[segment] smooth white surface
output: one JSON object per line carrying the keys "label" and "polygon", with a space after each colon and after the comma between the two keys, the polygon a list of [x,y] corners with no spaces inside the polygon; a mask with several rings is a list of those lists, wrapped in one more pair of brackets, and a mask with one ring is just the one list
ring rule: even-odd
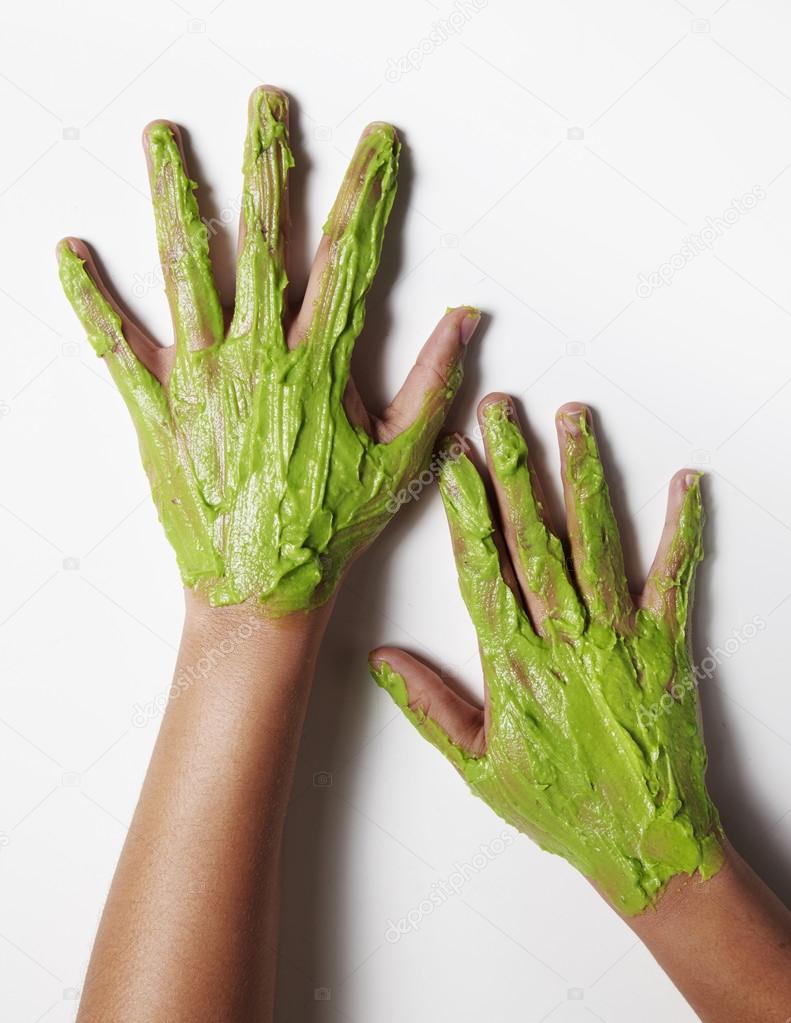
{"label": "smooth white surface", "polygon": [[[476,399],[495,388],[517,395],[555,507],[559,498],[552,413],[564,400],[583,399],[595,407],[635,584],[646,570],[661,529],[666,479],[685,463],[707,469],[708,555],[700,576],[696,631],[699,659],[758,616],[766,626],[727,655],[703,694],[712,790],[734,843],[787,898],[791,892],[791,700],[786,653],[791,622],[791,473],[787,449],[791,364],[791,70],[787,58],[791,11],[779,0],[659,0],[651,3],[490,0],[480,12],[468,4],[458,33],[424,49],[420,68],[391,73],[454,8],[442,0],[408,0],[388,8],[370,3],[140,2],[124,7],[93,1],[5,5],[0,26],[1,163],[0,520],[0,981],[3,1021],[59,1023],[72,1019],[96,924],[159,723],[134,724],[135,709],[167,689],[179,635],[182,598],[173,557],[160,532],[125,411],[60,292],[52,250],[59,236],[77,233],[95,244],[117,289],[161,339],[170,335],[158,276],[139,131],[149,119],[166,115],[187,128],[205,213],[235,223],[246,96],[259,81],[279,84],[295,98],[296,250],[304,268],[359,132],[369,119],[391,119],[405,138],[401,188],[359,355],[363,388],[375,402],[391,395],[444,306],[466,301],[487,312],[453,421],[471,429]],[[409,507],[353,573],[327,640],[306,732],[288,831],[279,1019],[299,1021],[589,1021],[660,1023],[695,1019],[645,951],[572,870],[520,838],[396,943],[386,930],[502,833],[503,826],[402,719],[366,676],[366,651],[383,641],[404,643],[480,690],[476,642],[459,598],[438,496],[433,491]],[[756,186],[766,195],[648,298],[637,297],[638,283]],[[231,229],[215,245],[227,257],[234,245]]]}

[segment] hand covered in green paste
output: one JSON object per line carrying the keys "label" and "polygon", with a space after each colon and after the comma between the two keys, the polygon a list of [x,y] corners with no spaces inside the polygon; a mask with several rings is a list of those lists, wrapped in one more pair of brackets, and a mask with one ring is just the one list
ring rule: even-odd
{"label": "hand covered in green paste", "polygon": [[371,655],[371,671],[422,734],[454,764],[474,792],[508,822],[585,873],[621,913],[636,914],[652,904],[671,876],[681,873],[710,877],[722,863],[720,820],[705,788],[706,754],[699,725],[695,681],[688,648],[688,620],[695,568],[701,557],[702,510],[698,474],[685,470],[672,479],[663,538],[642,596],[633,599],[627,586],[620,540],[587,408],[567,405],[557,415],[572,572],[560,541],[547,526],[545,505],[511,401],[495,394],[482,402],[479,415],[503,532],[495,526],[481,476],[460,449],[445,445],[439,486],[449,523],[462,593],[477,632],[485,681],[485,710],[478,709],[450,690],[433,671],[403,651],[382,647]]}
{"label": "hand covered in green paste", "polygon": [[326,225],[300,310],[292,316],[286,300],[287,177],[293,161],[288,141],[287,100],[283,93],[262,86],[251,97],[243,166],[243,185],[235,307],[227,328],[209,258],[209,240],[186,169],[179,129],[167,122],[153,122],[144,132],[160,257],[176,336],[172,348],[160,347],[123,311],[102,282],[86,245],[72,238],[61,243],[58,252],[62,284],[97,353],[105,359],[134,421],[154,500],[167,535],[176,552],[183,581],[216,605],[255,600],[273,615],[314,607],[329,599],[349,561],[372,541],[399,507],[393,495],[423,469],[460,380],[463,350],[480,318],[476,310],[464,307],[448,311],[432,334],[398,395],[380,418],[368,414],[350,377],[351,350],[363,326],[365,299],[377,269],[385,227],[395,194],[399,144],[393,127],[376,122],[362,135]]}

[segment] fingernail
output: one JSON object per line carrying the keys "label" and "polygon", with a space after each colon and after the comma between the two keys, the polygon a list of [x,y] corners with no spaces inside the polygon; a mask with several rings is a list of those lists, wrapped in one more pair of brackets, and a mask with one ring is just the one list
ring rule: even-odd
{"label": "fingernail", "polygon": [[492,420],[499,416],[503,416],[508,420],[514,420],[514,408],[510,397],[503,397],[487,402],[482,408],[482,417],[487,424]]}
{"label": "fingernail", "polygon": [[466,307],[468,311],[460,325],[460,339],[463,346],[467,346],[476,330],[480,322],[481,318],[480,310],[470,307]]}
{"label": "fingernail", "polygon": [[68,251],[76,254],[76,250],[73,241],[71,237],[66,237],[59,241],[56,247],[56,252],[58,256],[61,256],[64,251]]}
{"label": "fingernail", "polygon": [[393,143],[397,142],[397,133],[395,128],[391,123],[380,121],[376,121],[368,124],[364,129],[361,136],[361,140],[370,138],[375,135],[382,135],[389,141]]}
{"label": "fingernail", "polygon": [[700,472],[690,472],[692,473],[687,473],[684,479],[685,487],[688,489],[694,486],[701,478],[703,474]]}
{"label": "fingernail", "polygon": [[582,428],[581,424],[585,415],[583,410],[569,412],[564,412],[561,416],[561,424],[568,434],[574,437],[579,437],[582,432]]}

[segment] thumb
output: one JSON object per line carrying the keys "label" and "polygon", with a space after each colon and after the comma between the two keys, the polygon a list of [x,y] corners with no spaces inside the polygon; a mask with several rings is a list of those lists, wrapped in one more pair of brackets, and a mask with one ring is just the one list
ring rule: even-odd
{"label": "thumb", "polygon": [[484,711],[471,704],[450,689],[435,671],[403,650],[382,646],[369,655],[369,668],[373,678],[380,687],[385,689],[415,727],[460,770],[470,761],[478,759],[485,754]]}
{"label": "thumb", "polygon": [[410,428],[414,428],[423,423],[425,436],[431,445],[448,411],[462,380],[462,366],[465,350],[481,320],[481,311],[469,305],[447,310],[424,345],[398,393],[380,417],[382,438],[386,443]]}

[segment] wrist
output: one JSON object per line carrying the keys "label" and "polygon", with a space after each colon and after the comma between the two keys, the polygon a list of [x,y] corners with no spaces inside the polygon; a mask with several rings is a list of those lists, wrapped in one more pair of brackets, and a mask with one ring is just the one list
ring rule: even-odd
{"label": "wrist", "polygon": [[251,653],[259,649],[279,643],[302,645],[320,642],[331,614],[334,598],[316,608],[274,616],[254,598],[237,604],[213,606],[200,594],[193,590],[185,589],[185,612],[183,632],[185,637],[199,638],[206,642],[223,643],[229,654],[233,644],[239,653],[245,648]]}
{"label": "wrist", "polygon": [[724,838],[722,869],[706,881],[698,875],[673,877],[654,908],[625,919],[706,1023],[744,1023],[785,1018],[791,999],[791,976],[789,950],[791,946],[791,917],[787,909],[753,872]]}
{"label": "wrist", "polygon": [[317,609],[274,618],[266,615],[257,602],[249,601],[241,604],[215,607],[188,589],[185,593],[185,619],[171,696],[188,689],[197,694],[208,690],[259,693],[281,689],[293,691],[295,687],[308,689],[312,680],[315,661],[331,611],[332,601]]}
{"label": "wrist", "polygon": [[701,905],[709,898],[720,898],[723,892],[729,890],[740,876],[739,872],[744,863],[730,844],[720,826],[716,835],[720,859],[718,869],[707,875],[697,871],[691,874],[679,873],[670,878],[653,904],[639,914],[625,919],[645,939],[655,930],[666,931],[675,926],[685,926],[683,922],[687,914],[698,912]]}

